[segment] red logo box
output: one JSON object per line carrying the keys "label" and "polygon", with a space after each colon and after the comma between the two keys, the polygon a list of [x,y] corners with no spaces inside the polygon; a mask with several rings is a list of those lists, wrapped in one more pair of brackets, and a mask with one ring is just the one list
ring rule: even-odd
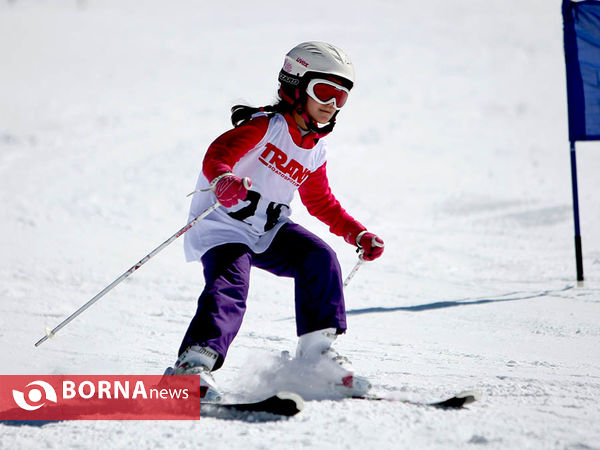
{"label": "red logo box", "polygon": [[0,375],[0,420],[46,421],[51,420],[196,420],[200,418],[200,385],[198,376],[114,375]]}

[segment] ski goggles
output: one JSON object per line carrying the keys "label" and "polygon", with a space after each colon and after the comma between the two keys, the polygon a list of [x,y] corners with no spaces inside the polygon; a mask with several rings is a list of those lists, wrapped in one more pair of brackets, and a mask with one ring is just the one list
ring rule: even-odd
{"label": "ski goggles", "polygon": [[321,104],[325,105],[330,103],[333,101],[336,110],[340,110],[344,105],[348,99],[349,91],[348,89],[332,81],[324,79],[313,79],[308,84],[306,92],[312,99]]}

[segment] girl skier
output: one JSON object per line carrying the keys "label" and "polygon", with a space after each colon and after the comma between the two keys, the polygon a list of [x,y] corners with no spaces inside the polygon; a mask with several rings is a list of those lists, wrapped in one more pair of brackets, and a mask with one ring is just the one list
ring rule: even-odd
{"label": "girl skier", "polygon": [[351,61],[341,49],[323,42],[305,42],[292,49],[286,56],[279,77],[279,100],[275,105],[259,108],[238,105],[232,109],[233,128],[216,139],[208,148],[197,184],[197,191],[212,191],[195,195],[191,203],[190,220],[218,201],[221,206],[188,231],[183,242],[187,261],[200,260],[204,265],[205,287],[198,301],[198,308],[183,339],[174,368],[174,374],[200,374],[203,401],[213,401],[221,398],[211,373],[222,366],[229,347],[241,325],[246,306],[250,269],[254,266],[280,276],[293,277],[295,281],[296,332],[299,337],[296,357],[331,362],[331,381],[349,395],[362,394],[371,386],[364,378],[355,376],[350,362],[330,347],[334,339],[346,330],[346,321],[341,270],[335,253],[323,240],[289,219],[291,202],[297,190],[308,212],[330,226],[330,231],[360,249],[362,259],[369,261],[381,256],[384,245],[382,240],[345,212],[331,192],[326,172],[325,136],[332,131],[338,111],[344,106],[354,82],[354,69]]}

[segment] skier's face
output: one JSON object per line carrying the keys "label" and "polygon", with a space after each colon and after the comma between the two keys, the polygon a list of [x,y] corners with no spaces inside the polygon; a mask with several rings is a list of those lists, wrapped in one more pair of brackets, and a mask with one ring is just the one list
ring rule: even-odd
{"label": "skier's face", "polygon": [[306,111],[309,116],[319,124],[327,124],[332,118],[336,111],[333,100],[327,104],[321,104],[317,102],[308,96],[306,106]]}

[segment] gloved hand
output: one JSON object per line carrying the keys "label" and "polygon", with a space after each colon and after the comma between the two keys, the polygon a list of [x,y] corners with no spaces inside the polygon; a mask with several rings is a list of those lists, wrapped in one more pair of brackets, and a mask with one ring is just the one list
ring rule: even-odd
{"label": "gloved hand", "polygon": [[214,192],[220,204],[226,207],[230,207],[236,205],[241,200],[245,200],[248,192],[252,184],[250,178],[247,177],[241,178],[230,172],[226,172],[213,179],[210,185],[211,190]]}
{"label": "gloved hand", "polygon": [[381,256],[384,250],[384,244],[383,240],[376,235],[365,230],[365,231],[359,233],[356,239],[356,243],[360,250],[362,248],[362,253],[360,257],[365,261],[371,261]]}

